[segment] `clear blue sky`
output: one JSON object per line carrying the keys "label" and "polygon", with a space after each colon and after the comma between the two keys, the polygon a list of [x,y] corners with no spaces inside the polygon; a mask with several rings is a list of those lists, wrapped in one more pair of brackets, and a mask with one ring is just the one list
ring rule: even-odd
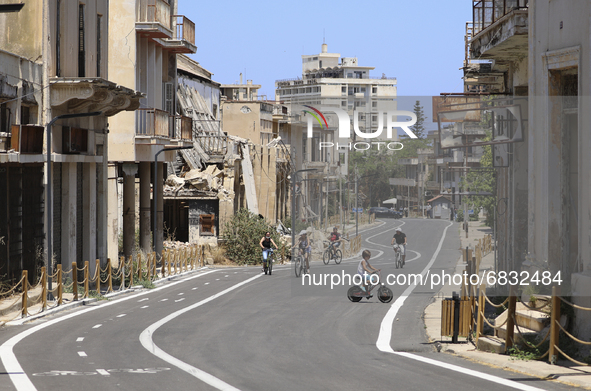
{"label": "clear blue sky", "polygon": [[[372,75],[397,77],[398,96],[438,95],[442,92],[462,92],[461,68],[464,55],[465,22],[472,19],[471,0],[430,0],[414,1],[400,0],[378,1],[269,1],[265,0],[208,2],[189,0],[179,0],[178,12],[195,22],[197,53],[190,56],[214,74],[213,79],[221,83],[236,83],[242,71],[244,78],[262,86],[259,94],[266,94],[269,99],[274,99],[274,80],[301,76],[301,54],[319,54],[324,35],[330,53],[340,53],[342,57],[358,57],[359,65],[375,67]],[[425,108],[430,121],[431,113]]]}

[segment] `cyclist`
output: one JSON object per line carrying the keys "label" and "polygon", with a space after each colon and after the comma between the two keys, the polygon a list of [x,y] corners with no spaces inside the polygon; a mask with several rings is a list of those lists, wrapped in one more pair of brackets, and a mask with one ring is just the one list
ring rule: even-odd
{"label": "cyclist", "polygon": [[340,246],[341,242],[341,235],[342,234],[338,233],[338,228],[336,225],[333,229],[333,231],[330,235],[329,238],[330,242],[334,248],[338,248]]}
{"label": "cyclist", "polygon": [[310,269],[309,263],[310,261],[309,259],[311,255],[311,240],[309,240],[307,236],[307,232],[303,229],[300,233],[299,241],[298,246],[304,255],[307,273],[309,273]]}
{"label": "cyclist", "polygon": [[[381,270],[375,268],[369,264],[369,260],[371,256],[371,252],[368,250],[364,250],[362,253],[362,259],[358,265],[357,274],[361,275],[363,283],[362,289],[367,292],[370,278],[370,274],[379,272]],[[368,299],[372,297],[371,294]]]}
{"label": "cyclist", "polygon": [[402,262],[403,266],[405,263],[406,251],[407,238],[405,234],[402,231],[400,227],[399,226],[396,230],[391,242],[392,246],[396,240],[396,242],[399,246],[400,244],[402,258]]}
{"label": "cyclist", "polygon": [[269,252],[272,251],[271,246],[272,244],[277,250],[278,246],[275,243],[271,237],[271,236],[270,232],[266,232],[264,236],[261,239],[259,244],[262,249],[263,259],[263,267],[262,271],[266,274],[265,267],[266,265]]}

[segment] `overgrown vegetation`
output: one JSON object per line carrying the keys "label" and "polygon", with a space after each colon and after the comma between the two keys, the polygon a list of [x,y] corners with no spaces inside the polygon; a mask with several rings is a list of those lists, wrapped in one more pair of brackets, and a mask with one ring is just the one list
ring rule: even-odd
{"label": "overgrown vegetation", "polygon": [[282,243],[279,239],[279,235],[273,226],[269,224],[266,220],[254,214],[246,209],[240,209],[225,226],[223,232],[224,247],[227,258],[239,264],[255,265],[262,262],[262,252],[259,244],[260,240],[267,232],[271,232],[271,237],[279,248],[276,252],[277,255],[281,253],[283,247],[286,254],[290,251],[288,245]]}

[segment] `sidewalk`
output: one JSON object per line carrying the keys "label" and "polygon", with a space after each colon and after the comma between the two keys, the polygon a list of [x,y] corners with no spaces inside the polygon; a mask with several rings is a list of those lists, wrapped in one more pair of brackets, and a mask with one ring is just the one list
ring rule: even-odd
{"label": "sidewalk", "polygon": [[[462,357],[491,366],[502,368],[527,375],[544,379],[550,379],[573,386],[591,389],[591,367],[578,366],[567,361],[560,360],[558,365],[551,365],[546,361],[533,361],[519,360],[507,355],[503,355],[476,350],[475,346],[464,338],[458,337],[459,343],[451,344],[451,337],[441,337],[441,303],[443,298],[451,298],[454,291],[459,293],[459,287],[451,285],[445,285],[433,299],[435,301],[425,308],[424,319],[427,336],[432,343],[440,342],[441,346],[440,351]],[[474,245],[477,240],[492,232],[483,223],[474,221],[470,223],[467,239],[465,231],[461,230],[461,224],[457,225],[457,232],[461,238],[461,245],[463,249],[470,244]],[[479,271],[494,270],[494,253],[490,252],[482,260]],[[465,270],[465,264],[458,250],[459,259],[454,273],[460,274]]]}

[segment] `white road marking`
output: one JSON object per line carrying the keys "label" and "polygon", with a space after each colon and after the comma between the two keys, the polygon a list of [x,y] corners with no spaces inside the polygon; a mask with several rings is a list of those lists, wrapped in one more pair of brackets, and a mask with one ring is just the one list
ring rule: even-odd
{"label": "white road marking", "polygon": [[102,325],[103,324],[98,324],[92,327],[93,329],[97,329],[101,327]]}
{"label": "white road marking", "polygon": [[175,300],[175,302],[179,302],[185,300],[184,298],[179,298],[181,299]]}
{"label": "white road marking", "polygon": [[[392,330],[392,326],[398,312],[406,299],[418,285],[414,284],[409,286],[393,304],[381,322],[378,339],[377,338],[376,346],[380,351],[397,355],[428,364],[440,367],[499,384],[516,389],[528,391],[538,391],[542,389],[522,384],[517,382],[455,365],[431,359],[410,353],[394,351],[390,345]],[[428,272],[434,263],[442,247],[447,230],[454,223],[450,223],[445,228],[438,246],[430,261],[426,266],[421,273],[424,277]]]}
{"label": "white road marking", "polygon": [[142,309],[149,308],[149,306],[147,305],[140,307]]}
{"label": "white road marking", "polygon": [[116,316],[118,317],[119,318],[126,316],[126,314],[121,314]]}
{"label": "white road marking", "polygon": [[100,374],[104,376],[110,376],[110,373],[104,369],[96,369],[96,371]]}
{"label": "white road marking", "polygon": [[221,279],[216,279],[216,281],[219,281]]}
{"label": "white road marking", "polygon": [[179,296],[184,295],[184,293],[180,293],[178,294]]}
{"label": "white road marking", "polygon": [[[36,391],[35,387],[19,363],[13,351],[14,346],[19,342],[38,331],[50,326],[86,313],[111,306],[129,300],[168,288],[205,275],[216,272],[216,270],[212,270],[156,288],[111,301],[105,303],[99,306],[86,308],[77,312],[73,312],[58,318],[53,319],[30,328],[12,337],[0,345],[0,358],[5,370],[17,391]],[[11,324],[18,325],[23,323],[29,319],[24,319],[17,322],[12,322]]]}
{"label": "white road marking", "polygon": [[87,357],[87,354],[83,351],[79,351],[78,354],[80,357]]}
{"label": "white road marking", "polygon": [[175,366],[183,370],[204,382],[219,390],[230,391],[239,391],[238,389],[204,371],[190,365],[172,356],[161,349],[153,342],[152,337],[158,328],[177,317],[185,313],[205,304],[250,282],[262,276],[261,273],[222,291],[201,301],[171,314],[151,325],[142,332],[140,336],[140,341],[144,347],[154,355]]}
{"label": "white road marking", "polygon": [[223,276],[226,277],[226,278],[230,276],[228,275]]}
{"label": "white road marking", "polygon": [[140,302],[141,302],[149,300],[149,298],[144,298],[140,300],[137,301]]}
{"label": "white road marking", "polygon": [[194,290],[198,289],[199,288],[195,287],[193,288],[191,289]]}
{"label": "white road marking", "polygon": [[160,300],[160,302],[163,302],[169,300],[165,298],[165,299]]}
{"label": "white road marking", "polygon": [[84,337],[80,337],[76,339],[76,342],[82,342],[84,339]]}
{"label": "white road marking", "polygon": [[207,285],[211,283],[207,282],[203,285]]}

